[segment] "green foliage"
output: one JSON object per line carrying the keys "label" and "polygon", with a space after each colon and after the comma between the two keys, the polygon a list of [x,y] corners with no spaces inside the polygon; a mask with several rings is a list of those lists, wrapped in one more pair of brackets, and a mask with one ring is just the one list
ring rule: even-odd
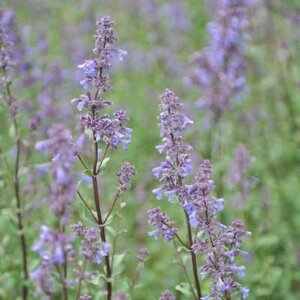
{"label": "green foliage", "polygon": [[[102,193],[101,199],[108,210],[116,182],[115,174],[124,160],[132,162],[136,167],[138,174],[131,192],[121,201],[126,201],[126,207],[122,208],[125,217],[120,219],[120,229],[116,229],[118,215],[113,213],[107,222],[108,236],[118,236],[118,251],[114,259],[114,277],[124,276],[133,277],[137,266],[136,251],[142,246],[147,246],[151,254],[130,299],[157,300],[162,290],[169,289],[174,291],[178,300],[190,299],[190,289],[179,263],[173,263],[176,256],[171,244],[155,242],[147,237],[148,226],[146,218],[147,208],[154,206],[169,207],[170,214],[177,222],[181,219],[177,206],[162,202],[158,204],[151,192],[154,185],[151,169],[159,159],[154,147],[159,143],[159,131],[157,127],[158,95],[167,87],[173,87],[184,99],[188,113],[196,123],[195,130],[187,139],[194,146],[197,159],[201,156],[211,156],[214,176],[217,186],[221,186],[225,209],[223,219],[229,221],[235,216],[245,220],[247,229],[253,233],[243,247],[251,252],[251,257],[246,263],[247,271],[243,284],[251,289],[249,300],[300,299],[300,206],[299,195],[300,97],[299,86],[300,62],[299,41],[300,35],[284,12],[300,9],[298,0],[283,1],[275,0],[271,11],[265,11],[262,7],[253,16],[251,27],[252,40],[247,51],[249,63],[248,82],[250,93],[245,101],[235,106],[233,112],[225,114],[223,126],[215,131],[214,139],[222,145],[222,151],[213,150],[207,142],[209,137],[203,125],[204,111],[194,109],[194,103],[201,96],[199,92],[186,90],[181,79],[189,74],[167,75],[162,64],[153,64],[152,69],[141,72],[120,66],[112,76],[115,89],[110,96],[118,107],[125,107],[130,117],[129,127],[134,129],[132,142],[124,155],[113,152],[103,162],[101,168],[105,175],[101,185]],[[72,73],[76,68],[65,46],[74,36],[69,37],[67,27],[79,34],[79,23],[89,18],[81,0],[45,1],[4,1],[7,7],[14,9],[21,29],[28,32],[28,41],[31,47],[35,47],[39,34],[45,33],[50,42],[46,58]],[[15,201],[11,187],[12,179],[10,168],[13,162],[14,132],[8,121],[7,110],[0,99],[0,106],[0,277],[0,299],[20,299],[19,287],[20,259],[19,241],[16,230]],[[115,21],[118,35],[125,48],[132,40],[140,49],[152,51],[154,46],[146,37],[150,30],[134,12],[126,10],[125,0],[92,1],[92,10],[98,15],[110,14]],[[227,186],[227,173],[235,148],[240,143],[246,144],[253,158],[250,175],[258,179],[258,183],[250,191],[248,201],[243,209],[234,207],[234,198],[237,188]],[[36,256],[30,252],[30,248],[39,235],[39,226],[45,223],[50,226],[56,222],[48,208],[42,205],[45,190],[49,183],[47,178],[41,178],[35,194],[22,193],[26,228],[30,258],[29,267],[32,272],[37,265]],[[187,35],[189,43],[175,53],[189,70],[190,65],[189,56],[207,44],[205,25],[210,18],[210,12],[203,3],[208,1],[186,0],[190,12],[192,29]],[[30,148],[32,155],[28,162],[23,159],[20,180],[25,188],[34,164],[45,160],[34,150]],[[38,87],[16,91],[24,106],[35,107],[39,93]],[[78,84],[70,81],[62,89],[59,101],[68,104],[79,92]],[[76,201],[74,222],[79,219],[88,224],[94,223],[90,213]],[[27,140],[31,135],[28,128],[29,109],[19,116],[22,135]],[[115,291],[122,290],[128,292],[130,288],[129,278],[122,282],[113,278]],[[259,117],[252,122],[241,122],[246,113],[252,110],[259,111]],[[93,31],[80,39],[80,44],[91,46]],[[101,286],[100,274],[91,281],[95,287]],[[72,118],[64,121],[74,130],[75,110]],[[99,290],[93,299],[103,299],[103,293]],[[83,174],[93,177],[91,170],[85,170]],[[175,35],[180,34],[169,29],[166,34]],[[275,28],[269,29],[271,18]],[[271,34],[273,29],[277,32],[275,37]],[[128,57],[132,58],[135,54],[129,52]]]}

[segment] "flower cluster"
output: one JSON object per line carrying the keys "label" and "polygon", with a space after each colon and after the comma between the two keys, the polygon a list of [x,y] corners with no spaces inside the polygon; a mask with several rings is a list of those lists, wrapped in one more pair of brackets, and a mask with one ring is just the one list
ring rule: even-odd
{"label": "flower cluster", "polygon": [[[41,294],[48,295],[52,295],[55,291],[55,286],[54,281],[51,275],[51,273],[53,269],[53,264],[46,258],[48,257],[44,257],[41,261],[40,266],[33,272],[32,272],[30,276],[32,280],[35,284],[36,290],[36,294],[39,295],[43,295]],[[48,300],[51,298],[49,297],[45,297],[42,299]]]}
{"label": "flower cluster", "polygon": [[236,265],[235,260],[236,256],[241,255],[245,257],[246,253],[240,249],[242,238],[251,234],[245,231],[242,221],[233,221],[232,225],[228,227],[217,221],[217,212],[223,208],[222,203],[223,199],[216,199],[210,195],[214,187],[211,178],[211,166],[209,160],[205,160],[201,163],[199,172],[196,177],[195,183],[190,190],[190,209],[189,213],[192,224],[205,233],[204,238],[198,239],[192,247],[194,252],[206,255],[206,263],[201,267],[202,277],[211,276],[211,291],[207,298],[223,299],[224,295],[232,295],[238,291],[242,293],[243,300],[248,296],[248,290],[240,285],[235,279],[236,275],[239,277],[243,277],[245,267]]}
{"label": "flower cluster", "polygon": [[20,30],[19,30],[14,11],[10,9],[0,9],[0,27],[5,29],[6,39],[8,43],[11,47],[11,57],[14,62],[14,65],[17,69],[18,74],[24,77],[25,82],[29,78],[25,79],[25,76],[30,76],[29,71],[31,68],[31,64],[28,60],[27,56],[28,49],[24,45],[21,34],[19,34]]}
{"label": "flower cluster", "polygon": [[145,262],[149,256],[149,254],[150,254],[148,249],[144,247],[143,247],[139,249],[137,255],[138,261],[141,262]]}
{"label": "flower cluster", "polygon": [[72,245],[71,246],[72,239],[69,235],[56,231],[42,224],[41,230],[40,239],[32,248],[33,252],[38,252],[41,258],[46,259],[54,264],[62,264],[66,258],[66,254],[70,254],[70,258],[73,254]]}
{"label": "flower cluster", "polygon": [[[13,66],[14,68],[16,63],[15,62],[12,49],[13,43],[9,38],[9,29],[6,23],[6,17],[5,19],[6,11],[4,10],[0,10],[0,67],[3,74],[0,79],[0,85],[5,91],[9,87],[11,83],[10,72]],[[17,112],[17,106],[18,106],[16,97],[10,93],[4,96],[5,101],[11,118],[14,118]]]}
{"label": "flower cluster", "polygon": [[167,290],[163,292],[160,297],[159,300],[175,300],[175,296],[168,290]]}
{"label": "flower cluster", "polygon": [[154,226],[155,230],[148,232],[148,235],[155,238],[156,240],[160,236],[166,240],[167,241],[171,241],[177,231],[177,227],[176,229],[173,224],[169,219],[167,215],[158,208],[153,208],[148,210],[148,216],[149,224]]}
{"label": "flower cluster", "polygon": [[79,223],[75,224],[72,226],[76,236],[82,238],[82,240],[81,253],[86,260],[99,264],[101,263],[104,256],[107,256],[110,250],[111,245],[107,243],[101,242],[99,242],[100,230],[94,227],[84,228],[84,227],[80,221]]}
{"label": "flower cluster", "polygon": [[212,115],[214,120],[218,120],[221,116],[223,111],[231,109],[233,99],[242,99],[247,92],[245,80],[245,72],[246,68],[245,61],[245,44],[248,39],[246,31],[248,24],[248,14],[249,0],[230,0],[228,1],[218,0],[217,10],[214,18],[208,25],[208,30],[210,37],[210,42],[208,47],[201,52],[195,53],[193,57],[194,63],[194,68],[191,76],[193,83],[200,86],[203,92],[203,98],[196,103],[201,107],[206,107]]}
{"label": "flower cluster", "polygon": [[[44,225],[42,225],[40,239],[32,248],[32,251],[37,252],[39,255],[41,260],[40,264],[36,270],[32,272],[30,276],[35,284],[36,288],[36,294],[39,295],[45,294],[49,296],[55,292],[55,282],[52,276],[52,272],[57,266],[61,265],[66,261],[73,261],[75,256],[75,251],[72,245],[72,238],[67,234],[63,232],[53,230]],[[67,285],[67,280],[63,283]]]}
{"label": "flower cluster", "polygon": [[[35,282],[37,295],[43,292],[48,296],[55,292],[55,282],[52,273],[57,267],[64,264],[68,261],[74,261],[75,255],[75,251],[72,245],[73,238],[64,230],[69,223],[72,210],[72,205],[75,199],[77,189],[75,181],[76,177],[72,169],[74,162],[74,152],[72,146],[72,138],[70,132],[62,124],[55,124],[47,131],[48,139],[37,143],[36,148],[52,156],[52,160],[50,164],[45,164],[39,167],[41,172],[49,171],[53,180],[51,184],[49,194],[45,200],[57,218],[61,226],[58,230],[51,229],[42,224],[40,239],[31,249],[38,253],[41,261],[40,265],[31,275],[32,280]],[[71,283],[65,277],[62,282],[63,286]]]}
{"label": "flower cluster", "polygon": [[182,132],[191,124],[194,123],[189,118],[180,112],[180,108],[182,107],[182,103],[179,102],[179,98],[175,95],[173,91],[167,89],[161,97],[160,111],[161,111],[159,119],[160,121],[160,128],[163,144],[156,147],[159,153],[166,153],[166,159],[161,162],[160,166],[153,169],[154,176],[163,183],[162,187],[153,190],[158,200],[162,199],[163,194],[171,201],[173,196],[178,195],[180,192],[182,187],[181,180],[189,175],[191,170],[192,164],[190,154],[191,146],[184,144],[182,136]]}
{"label": "flower cluster", "polygon": [[83,69],[84,74],[84,78],[81,82],[82,87],[87,91],[78,98],[72,100],[72,103],[76,103],[79,111],[86,109],[87,113],[81,115],[81,121],[84,127],[92,131],[94,141],[103,141],[111,147],[116,149],[120,143],[125,150],[131,139],[131,129],[125,126],[128,121],[127,113],[122,109],[114,113],[112,118],[106,114],[100,115],[100,111],[107,106],[111,106],[112,102],[104,99],[104,94],[112,90],[112,86],[110,85],[109,74],[112,65],[112,61],[117,55],[122,60],[124,55],[126,55],[126,51],[113,47],[116,40],[114,33],[114,25],[110,17],[105,16],[97,23],[98,29],[95,38],[94,58],[86,60],[83,64],[79,65],[79,69]]}
{"label": "flower cluster", "polygon": [[[193,266],[197,264],[195,254],[201,254],[206,257],[206,261],[200,269],[204,278],[209,275],[211,283],[211,291],[207,296],[201,299],[230,299],[231,295],[240,292],[245,300],[249,291],[236,281],[236,276],[242,276],[245,268],[236,264],[234,259],[239,255],[247,255],[240,249],[242,237],[250,235],[244,230],[242,221],[234,221],[231,226],[226,226],[217,221],[217,213],[223,209],[223,199],[217,199],[211,195],[214,185],[211,175],[212,169],[209,160],[202,160],[199,170],[193,182],[185,183],[185,179],[190,173],[192,166],[190,155],[191,147],[183,143],[182,133],[191,122],[187,117],[180,112],[182,105],[172,91],[168,90],[161,96],[160,112],[160,127],[163,144],[157,147],[160,153],[165,152],[166,157],[159,167],[153,169],[155,177],[159,179],[163,186],[153,191],[159,200],[165,195],[170,201],[175,195],[184,210],[188,222],[187,227],[189,242],[188,246],[192,256]],[[169,242],[175,236],[183,243],[177,233],[178,229],[159,208],[153,208],[148,211],[149,224],[153,225],[156,229],[148,234],[157,239],[159,235]],[[198,237],[197,232],[204,232],[204,237]],[[197,291],[199,298],[202,297],[199,285]],[[193,268],[194,276],[197,278],[197,269]],[[194,284],[199,284],[196,279]],[[193,228],[195,236],[193,237]]]}
{"label": "flower cluster", "polygon": [[50,188],[50,193],[46,200],[62,225],[67,225],[72,210],[71,207],[76,195],[77,188],[75,180],[76,176],[72,170],[75,158],[72,143],[72,137],[70,131],[60,124],[54,124],[48,131],[48,139],[36,143],[36,149],[48,153],[53,157],[51,163],[38,166],[41,172],[48,168],[54,180],[53,181]]}
{"label": "flower cluster", "polygon": [[209,193],[214,189],[214,184],[211,178],[211,166],[209,160],[203,160],[200,165],[200,169],[195,179],[195,183],[189,186],[187,193],[189,197],[189,200],[185,207],[189,215],[190,221],[193,227],[198,227],[202,228],[207,226],[206,216],[211,217],[215,217],[217,211],[222,210],[223,206],[223,199],[215,199],[214,197],[210,197]]}
{"label": "flower cluster", "polygon": [[3,11],[0,11],[0,36],[0,66],[1,68],[5,68],[9,67],[14,66],[14,63],[12,58],[11,45],[12,43],[9,41],[7,33],[5,30],[6,28],[5,24],[3,24]]}
{"label": "flower cluster", "polygon": [[122,191],[126,191],[130,189],[131,187],[131,178],[136,175],[136,171],[133,165],[132,166],[129,162],[125,162],[122,166],[120,171],[117,174],[118,179],[121,192]]}

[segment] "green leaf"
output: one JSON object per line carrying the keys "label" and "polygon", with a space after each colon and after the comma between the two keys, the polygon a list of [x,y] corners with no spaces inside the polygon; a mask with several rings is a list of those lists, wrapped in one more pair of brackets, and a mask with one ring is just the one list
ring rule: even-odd
{"label": "green leaf", "polygon": [[[110,159],[111,158],[108,157],[104,158],[104,159],[101,165],[100,170],[101,171],[103,171],[106,167],[108,163],[110,160]],[[99,167],[101,162],[98,162],[97,166],[97,170]]]}
{"label": "green leaf", "polygon": [[108,218],[105,223],[105,226],[109,225],[113,220],[113,219],[115,215],[116,214],[111,214]]}
{"label": "green leaf", "polygon": [[[103,276],[105,277],[104,275],[100,274],[96,274],[98,275],[93,276],[91,280],[90,279],[90,283],[92,283],[94,285],[98,286],[100,283]],[[107,278],[103,278],[105,279]]]}
{"label": "green leaf", "polygon": [[[83,215],[83,219],[87,221],[90,224],[95,224],[95,220],[94,219],[91,215],[87,208],[85,206],[84,208]],[[96,211],[91,210],[94,215],[96,216]]]}
{"label": "green leaf", "polygon": [[114,275],[117,275],[122,273],[124,269],[125,266],[123,262],[125,258],[125,257],[127,254],[127,252],[124,253],[115,255],[114,256],[113,265]]}
{"label": "green leaf", "polygon": [[192,294],[190,290],[190,285],[187,283],[182,283],[178,284],[175,288],[175,290],[176,290],[180,292],[184,295],[190,298],[192,295]]}
{"label": "green leaf", "polygon": [[185,247],[181,246],[178,246],[177,248],[177,252],[179,252],[179,253],[183,251],[187,253],[190,253],[190,250]]}
{"label": "green leaf", "polygon": [[91,170],[89,169],[87,169],[82,173],[87,176],[93,177],[93,174]]}
{"label": "green leaf", "polygon": [[115,236],[116,232],[113,228],[114,227],[108,226],[105,227],[108,232],[113,236]]}

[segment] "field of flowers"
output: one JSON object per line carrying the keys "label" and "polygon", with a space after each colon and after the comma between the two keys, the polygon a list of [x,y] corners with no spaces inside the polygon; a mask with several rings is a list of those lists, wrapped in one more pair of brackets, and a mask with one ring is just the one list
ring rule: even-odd
{"label": "field of flowers", "polygon": [[300,299],[300,2],[296,0],[49,0],[2,0],[0,6],[0,259],[0,300],[29,300],[33,299],[58,300],[169,300]]}

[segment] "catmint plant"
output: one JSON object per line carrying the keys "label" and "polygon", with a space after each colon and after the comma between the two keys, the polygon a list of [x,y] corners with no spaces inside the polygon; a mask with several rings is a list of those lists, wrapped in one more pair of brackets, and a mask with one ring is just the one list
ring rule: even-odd
{"label": "catmint plant", "polygon": [[[240,250],[241,243],[243,237],[250,234],[244,230],[243,222],[237,220],[232,222],[232,226],[226,226],[217,221],[217,213],[223,209],[223,199],[217,199],[211,194],[214,189],[214,185],[211,175],[211,166],[209,160],[202,160],[198,172],[193,181],[191,177],[192,164],[191,153],[192,147],[184,143],[183,133],[193,122],[181,112],[182,104],[173,91],[167,89],[161,97],[160,112],[160,130],[163,144],[156,147],[159,152],[164,154],[165,158],[158,167],[153,169],[154,175],[160,181],[160,186],[153,191],[159,201],[166,197],[170,203],[176,203],[181,207],[185,221],[186,233],[159,208],[153,208],[148,211],[149,223],[155,229],[147,234],[157,239],[161,237],[168,242],[176,241],[187,250],[190,256],[190,264],[193,272],[194,284],[192,285],[187,273],[187,279],[190,284],[190,291],[195,299],[231,299],[236,293],[241,293],[243,299],[247,299],[248,291],[237,281],[237,277],[243,276],[245,267],[237,265],[235,261],[237,256],[245,256],[246,252]],[[204,296],[203,286],[200,282],[198,272],[201,272],[202,280],[209,279],[211,290]],[[165,297],[160,299],[170,299]]]}
{"label": "catmint plant", "polygon": [[22,277],[20,278],[22,289],[22,299],[24,300],[28,299],[28,290],[26,280],[28,280],[28,260],[26,239],[23,212],[23,203],[20,179],[20,171],[22,167],[22,146],[23,142],[19,126],[18,109],[18,100],[12,89],[13,77],[13,68],[17,65],[13,58],[13,53],[11,49],[12,45],[12,41],[8,37],[5,26],[6,24],[4,17],[5,13],[2,9],[0,12],[0,66],[2,74],[0,80],[0,84],[2,92],[1,97],[6,105],[9,117],[8,121],[14,133],[14,138],[13,136],[15,152],[13,169],[11,178],[16,204],[16,212],[18,233],[20,240],[20,253],[22,261]]}
{"label": "catmint plant", "polygon": [[204,97],[197,102],[197,106],[206,108],[213,122],[218,122],[222,116],[223,112],[231,109],[234,100],[239,101],[244,98],[247,93],[247,88],[245,80],[246,63],[245,56],[245,51],[246,43],[249,38],[246,30],[249,22],[248,15],[250,0],[218,0],[214,17],[207,27],[209,35],[209,46],[202,51],[196,52],[193,56],[194,66],[191,77],[193,83],[201,88]]}
{"label": "catmint plant", "polygon": [[[86,93],[73,100],[81,114],[79,118],[79,125],[85,133],[80,136],[77,140],[73,140],[70,131],[60,124],[55,124],[47,131],[47,139],[36,143],[36,149],[48,153],[52,158],[51,163],[39,165],[38,169],[43,173],[46,168],[50,173],[52,181],[48,195],[45,201],[59,222],[57,228],[53,229],[45,225],[41,227],[40,239],[31,249],[40,255],[40,265],[30,276],[35,283],[37,295],[49,300],[51,296],[58,294],[65,300],[73,294],[71,290],[75,290],[75,300],[91,299],[91,295],[83,292],[83,285],[88,283],[95,277],[104,278],[106,286],[105,293],[108,300],[113,298],[113,271],[116,248],[116,239],[120,233],[118,228],[112,243],[107,237],[107,225],[112,221],[116,206],[118,211],[116,215],[119,217],[122,206],[119,200],[122,194],[131,188],[131,179],[136,173],[135,169],[129,162],[125,162],[116,176],[117,188],[113,199],[106,213],[100,197],[105,194],[99,192],[99,176],[109,159],[107,155],[109,151],[118,149],[120,145],[126,150],[131,138],[131,129],[125,126],[128,120],[127,113],[121,109],[115,112],[112,117],[102,112],[105,107],[109,106],[113,103],[104,98],[105,93],[112,90],[109,80],[109,71],[112,65],[112,61],[117,57],[121,59],[126,53],[125,51],[114,47],[115,40],[113,23],[110,17],[104,17],[97,23],[98,29],[95,38],[94,58],[88,59],[78,67],[83,70],[84,77],[80,83]],[[89,218],[88,227],[80,220],[71,226],[71,222],[76,196],[81,200],[84,210]],[[92,187],[93,205],[79,189],[85,183]],[[84,169],[81,175],[75,172],[75,163],[78,159]],[[89,146],[84,141],[90,136],[91,151],[83,151]],[[92,161],[91,166],[88,165],[87,161]],[[144,260],[146,254],[141,254]],[[62,288],[59,293],[59,284]],[[90,152],[93,156],[89,159]],[[103,294],[102,289],[98,292]]]}
{"label": "catmint plant", "polygon": [[[50,163],[39,166],[41,172],[49,171],[52,181],[49,189],[49,193],[44,200],[52,213],[56,216],[58,223],[57,228],[53,229],[45,225],[41,225],[41,232],[39,241],[32,247],[32,251],[37,252],[40,258],[40,264],[36,270],[31,273],[31,278],[34,282],[36,287],[36,295],[45,297],[42,299],[48,299],[57,292],[57,284],[61,285],[62,291],[62,296],[64,300],[68,299],[68,288],[71,282],[68,278],[68,265],[74,262],[75,256],[75,251],[73,245],[74,237],[66,230],[69,225],[73,209],[73,202],[75,201],[77,188],[76,183],[76,175],[73,169],[75,157],[73,148],[72,137],[70,131],[60,124],[54,124],[47,132],[47,140],[41,141],[36,144],[37,149],[51,155],[52,159]],[[53,273],[57,275],[53,277]],[[58,277],[58,281],[54,279]]]}
{"label": "catmint plant", "polygon": [[[95,213],[90,204],[78,190],[78,195],[94,221],[100,242],[102,255],[86,252],[86,259],[92,259],[98,264],[103,257],[103,262],[105,266],[106,296],[108,300],[112,299],[113,285],[113,262],[115,251],[114,247],[115,243],[111,244],[108,240],[106,226],[108,220],[112,217],[112,213],[122,193],[131,188],[131,177],[135,175],[135,169],[130,163],[125,162],[117,174],[118,186],[113,200],[108,210],[105,215],[103,204],[99,190],[99,175],[103,167],[108,161],[107,155],[109,151],[116,150],[121,146],[125,151],[130,142],[132,130],[125,126],[129,119],[126,112],[122,109],[114,112],[112,117],[102,111],[113,103],[105,98],[105,94],[113,89],[110,83],[109,73],[114,59],[119,58],[121,61],[127,52],[115,47],[116,38],[114,34],[114,24],[110,17],[104,16],[97,23],[98,28],[95,37],[94,57],[86,60],[78,67],[83,70],[84,77],[80,83],[85,92],[78,98],[71,101],[77,105],[77,109],[82,112],[80,116],[80,123],[83,127],[85,131],[90,137],[90,142],[92,146],[92,167],[86,163],[80,150],[77,152],[77,156],[84,168],[84,172],[91,177],[93,190],[93,198]],[[86,232],[83,238],[87,241]]]}
{"label": "catmint plant", "polygon": [[[207,144],[206,156],[213,160],[217,157],[222,158],[224,151],[224,144],[225,134],[224,130],[226,123],[224,116],[225,112],[230,112],[232,117],[233,107],[240,101],[244,99],[248,92],[248,88],[246,84],[246,69],[247,65],[246,56],[246,48],[249,37],[247,30],[249,23],[249,16],[250,0],[216,0],[215,10],[212,21],[208,23],[207,28],[209,38],[209,42],[207,47],[201,51],[194,53],[193,58],[194,65],[192,69],[191,80],[195,86],[201,89],[202,94],[202,98],[196,102],[197,106],[206,112],[204,119],[207,130]],[[218,197],[222,196],[224,188],[224,175],[226,171],[221,165],[217,172],[217,179],[218,185],[216,190]]]}

